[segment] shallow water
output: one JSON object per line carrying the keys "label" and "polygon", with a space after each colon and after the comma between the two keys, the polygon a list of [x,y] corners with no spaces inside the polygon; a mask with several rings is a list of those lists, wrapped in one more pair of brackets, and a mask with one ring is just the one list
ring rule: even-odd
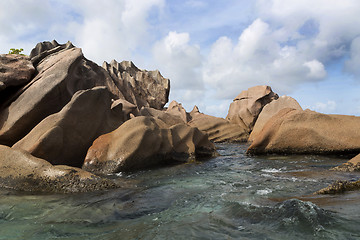
{"label": "shallow water", "polygon": [[311,194],[338,179],[359,179],[360,175],[352,173],[338,173],[327,170],[346,161],[345,157],[303,156],[277,156],[253,157],[245,155],[247,145],[231,144],[221,144],[217,146],[221,156],[202,163],[194,163],[113,176],[128,184],[129,188],[93,193],[60,195],[26,194],[0,189],[0,239],[360,239],[360,192],[351,192],[346,194],[329,196],[316,196]]}

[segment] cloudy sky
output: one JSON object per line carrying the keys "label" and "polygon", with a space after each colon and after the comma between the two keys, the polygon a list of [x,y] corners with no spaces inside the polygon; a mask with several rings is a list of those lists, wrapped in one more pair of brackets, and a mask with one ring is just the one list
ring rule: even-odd
{"label": "cloudy sky", "polygon": [[326,113],[360,115],[360,0],[161,0],[18,0],[14,1],[0,0],[0,53],[7,53],[10,48],[24,48],[27,55],[38,42],[56,39],[60,44],[70,40],[76,46],[82,48],[85,56],[100,65],[104,61],[119,60],[132,60],[139,68],[150,70],[159,69],[163,76],[171,79],[171,89],[170,100],[180,101],[189,112],[196,103],[202,112],[216,116],[225,117],[230,103],[241,91],[256,85],[270,85],[277,94],[291,96],[298,100],[302,107]]}

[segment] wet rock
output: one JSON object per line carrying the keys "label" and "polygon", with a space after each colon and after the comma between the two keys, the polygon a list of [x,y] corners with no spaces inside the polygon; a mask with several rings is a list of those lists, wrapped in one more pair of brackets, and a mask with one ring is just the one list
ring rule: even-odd
{"label": "wet rock", "polygon": [[84,192],[108,189],[117,187],[121,186],[110,179],[102,178],[78,168],[60,165],[58,166],[54,166],[47,161],[33,156],[25,151],[21,150],[17,150],[4,146],[0,145],[0,186],[6,188],[24,191],[41,192],[55,192],[59,193]]}
{"label": "wet rock", "polygon": [[122,124],[126,120],[126,114],[123,113],[121,103],[116,105],[111,108],[111,95],[107,88],[103,87],[96,87],[89,90],[83,90],[76,92],[70,102],[59,112],[47,117],[34,128],[22,139],[15,144],[13,148],[26,150],[34,156],[44,159],[53,164],[62,164],[72,166],[81,167],[87,151],[95,139],[102,134],[110,132],[114,130]]}
{"label": "wet rock", "polygon": [[151,117],[144,117],[143,116],[133,118],[126,122],[113,132],[101,136],[95,140],[88,152],[84,162],[83,169],[91,172],[104,174],[125,171],[132,171],[160,165],[174,164],[180,162],[186,162],[195,159],[200,159],[204,157],[210,157],[216,155],[215,146],[210,142],[205,134],[196,128],[190,127],[184,124],[175,125],[169,128],[166,124]]}
{"label": "wet rock", "polygon": [[244,129],[250,133],[261,111],[265,105],[278,98],[278,95],[272,91],[271,87],[267,86],[256,86],[241,92],[233,101],[230,105],[227,117],[225,118],[232,123],[237,124]]}
{"label": "wet rock", "polygon": [[322,154],[351,153],[356,153],[360,152],[360,117],[340,115],[331,115],[323,114],[308,110],[303,111],[287,108],[281,110],[269,120],[247,150],[248,154],[266,154],[270,153],[283,154]]}
{"label": "wet rock", "polygon": [[335,182],[327,187],[315,192],[315,194],[339,194],[348,191],[360,190],[360,180],[354,181],[345,181],[339,180]]}
{"label": "wet rock", "polygon": [[161,110],[168,101],[168,99],[170,88],[170,81],[162,76],[158,70],[154,71],[150,71],[142,70],[138,69],[131,61],[123,61],[120,63],[114,60],[109,64],[106,62],[103,63],[103,67],[110,75],[115,83],[122,93],[124,99],[133,104],[138,106],[139,111],[142,107],[148,107],[157,109]]}
{"label": "wet rock", "polygon": [[339,171],[348,172],[359,172],[360,170],[360,154],[359,154],[347,162],[339,166],[335,167],[329,170]]}
{"label": "wet rock", "polygon": [[199,112],[199,109],[195,106],[190,115],[192,120],[187,123],[192,127],[196,127],[202,131],[206,132],[208,134],[209,140],[217,143],[224,142],[246,142],[249,136],[248,132],[241,127],[237,124],[230,123],[230,122],[224,119],[204,114]]}
{"label": "wet rock", "polygon": [[249,137],[249,141],[253,141],[256,137],[261,131],[264,126],[269,119],[276,114],[281,110],[285,108],[290,108],[299,110],[303,110],[299,104],[294,98],[287,96],[281,96],[281,97],[277,99],[272,101],[263,107],[263,108],[258,117],[256,121],[253,129]]}

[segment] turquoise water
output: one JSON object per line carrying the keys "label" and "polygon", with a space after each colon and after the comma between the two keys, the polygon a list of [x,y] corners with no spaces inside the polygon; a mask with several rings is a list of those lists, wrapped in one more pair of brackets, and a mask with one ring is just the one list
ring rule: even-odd
{"label": "turquoise water", "polygon": [[180,165],[138,172],[131,174],[121,174],[111,177],[128,184],[127,188],[95,193],[58,195],[42,194],[27,194],[0,189],[0,239],[219,239],[360,239],[360,192],[351,192],[346,194],[330,196],[316,196],[311,194],[338,179],[359,179],[360,175],[352,173],[338,173],[327,170],[347,160],[343,157],[305,156],[279,156],[253,157],[245,155],[247,145],[229,144],[219,144],[218,148],[221,156],[205,162]]}

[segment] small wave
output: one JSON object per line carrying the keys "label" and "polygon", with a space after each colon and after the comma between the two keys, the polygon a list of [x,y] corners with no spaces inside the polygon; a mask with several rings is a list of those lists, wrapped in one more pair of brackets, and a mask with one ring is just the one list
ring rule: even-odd
{"label": "small wave", "polygon": [[265,168],[267,169],[263,169],[260,171],[267,173],[278,173],[283,171],[281,169],[271,168]]}
{"label": "small wave", "polygon": [[266,195],[273,192],[272,191],[272,190],[268,188],[260,190],[257,190],[256,194],[261,195]]}

